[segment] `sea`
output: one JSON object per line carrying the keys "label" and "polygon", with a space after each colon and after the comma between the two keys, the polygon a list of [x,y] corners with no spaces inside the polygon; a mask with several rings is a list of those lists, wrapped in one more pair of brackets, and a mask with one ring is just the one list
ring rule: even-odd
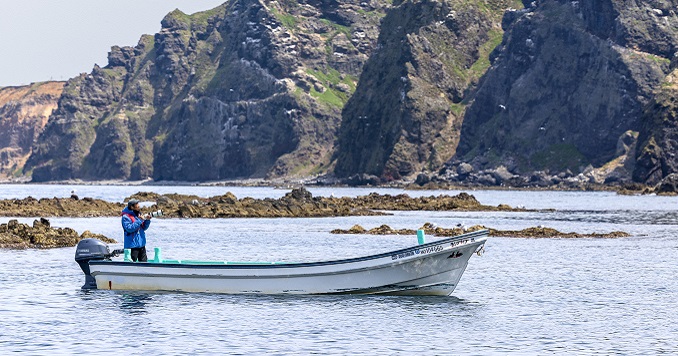
{"label": "sea", "polygon": [[[482,204],[521,206],[534,211],[518,212],[437,212],[423,211],[391,212],[388,216],[311,218],[154,219],[148,231],[148,248],[160,247],[164,258],[234,261],[314,261],[358,257],[416,245],[416,236],[333,235],[330,231],[337,228],[347,229],[356,224],[369,228],[387,224],[394,228],[418,228],[428,221],[442,227],[481,225],[504,230],[517,230],[540,225],[566,232],[583,233],[625,231],[632,235],[624,238],[535,239],[491,236],[482,256],[473,256],[456,290],[450,297],[414,297],[367,295],[313,296],[281,295],[232,295],[166,292],[83,291],[84,276],[74,260],[75,248],[11,250],[0,249],[0,354],[57,355],[151,354],[168,355],[507,355],[678,355],[678,197],[617,195],[611,192],[469,190]],[[120,202],[137,191],[190,194],[207,197],[231,192],[238,197],[279,198],[290,190],[262,187],[170,186],[128,186],[0,184],[0,199],[68,197],[73,189],[78,195]],[[49,218],[53,226],[98,233],[123,241],[119,218]],[[308,187],[312,195],[355,196],[373,193],[419,196],[455,195],[461,191],[406,191],[401,189]],[[31,223],[36,218],[19,218],[20,222]],[[0,216],[0,224],[13,219]]]}

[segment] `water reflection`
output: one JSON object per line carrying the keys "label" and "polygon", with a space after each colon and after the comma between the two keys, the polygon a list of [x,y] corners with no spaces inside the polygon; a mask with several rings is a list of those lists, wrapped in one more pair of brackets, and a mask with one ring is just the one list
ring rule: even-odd
{"label": "water reflection", "polygon": [[132,315],[144,314],[148,313],[147,306],[149,302],[153,301],[153,295],[146,293],[139,292],[135,293],[124,292],[122,293],[115,293],[119,296],[118,300],[120,304],[120,309]]}

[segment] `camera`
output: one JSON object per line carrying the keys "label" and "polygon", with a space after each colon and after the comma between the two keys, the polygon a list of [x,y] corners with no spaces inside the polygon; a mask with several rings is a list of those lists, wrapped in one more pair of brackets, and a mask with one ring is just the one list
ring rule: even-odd
{"label": "camera", "polygon": [[163,216],[163,211],[161,210],[157,210],[159,211],[151,212],[149,215],[152,217],[159,217]]}

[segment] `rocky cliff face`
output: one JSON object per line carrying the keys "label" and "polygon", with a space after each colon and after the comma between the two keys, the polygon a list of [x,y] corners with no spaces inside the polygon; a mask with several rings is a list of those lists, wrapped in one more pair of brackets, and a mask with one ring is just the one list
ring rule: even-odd
{"label": "rocky cliff face", "polygon": [[[673,173],[678,173],[678,158],[675,154],[678,150],[678,69],[674,69],[672,73],[666,77],[644,114],[643,119],[643,124],[640,131],[636,165],[633,174],[634,181],[643,182],[654,185],[658,183],[664,178]],[[674,67],[678,67],[678,57],[674,57]]]}
{"label": "rocky cliff face", "polygon": [[383,22],[377,48],[365,67],[356,92],[344,109],[337,154],[336,174],[342,177],[357,173],[369,173],[388,179],[406,177],[425,169],[436,169],[454,153],[459,137],[459,132],[469,93],[489,66],[489,54],[502,39],[501,19],[505,9],[512,6],[523,6],[517,1],[474,2],[453,0],[442,1],[407,0],[390,10]]}
{"label": "rocky cliff face", "polygon": [[305,0],[231,0],[218,8],[189,16],[177,10],[163,18],[161,31],[153,36],[143,36],[136,47],[112,47],[107,66],[69,80],[59,101],[26,166],[35,181],[71,179],[103,179],[210,180],[251,177],[297,177],[332,171],[342,178],[367,173],[371,181],[410,178],[420,172],[440,172],[438,178],[487,184],[527,185],[534,179],[548,186],[556,178],[602,182],[634,180],[652,183],[677,170],[674,156],[676,78],[671,61],[678,49],[678,18],[675,0],[522,1],[413,0],[329,1]]}
{"label": "rocky cliff face", "polygon": [[136,47],[112,47],[106,68],[95,67],[92,72],[69,80],[62,97],[28,163],[34,181],[57,180],[74,178],[101,179],[210,180],[216,179],[307,175],[327,170],[343,106],[355,89],[357,79],[376,42],[379,20],[389,5],[386,1],[372,0],[357,4],[347,1],[332,2],[235,0],[209,11],[189,16],[176,10],[162,20],[162,30],[154,36],[143,36]]}
{"label": "rocky cliff face", "polygon": [[50,114],[57,106],[57,101],[62,91],[64,82],[44,82],[24,86],[0,88],[0,179],[4,179],[23,175],[23,166],[31,153],[31,148],[42,131]]}
{"label": "rocky cliff face", "polygon": [[[643,115],[644,109],[653,99],[655,89],[660,88],[669,70],[669,63],[678,47],[678,20],[675,1],[567,1],[545,0],[526,3],[526,9],[509,12],[504,18],[504,27],[507,32],[500,47],[493,53],[493,64],[485,76],[466,114],[454,165],[468,161],[477,169],[505,165],[513,174],[540,170],[581,172],[588,166],[601,167],[608,163],[620,162],[619,157],[630,151],[618,147],[633,145],[627,140],[636,136],[644,121],[653,120],[654,113]],[[629,164],[620,166],[625,180],[630,178]],[[666,103],[668,91],[656,100]]]}

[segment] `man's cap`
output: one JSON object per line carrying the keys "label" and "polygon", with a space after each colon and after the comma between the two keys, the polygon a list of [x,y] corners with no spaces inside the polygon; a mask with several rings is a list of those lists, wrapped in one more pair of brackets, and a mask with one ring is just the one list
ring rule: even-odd
{"label": "man's cap", "polygon": [[130,199],[127,204],[127,207],[130,208],[135,205],[139,203],[140,201],[136,199]]}

